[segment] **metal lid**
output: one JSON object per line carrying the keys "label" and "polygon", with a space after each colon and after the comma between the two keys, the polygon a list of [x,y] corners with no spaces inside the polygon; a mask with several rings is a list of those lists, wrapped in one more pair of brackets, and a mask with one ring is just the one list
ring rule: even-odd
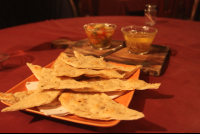
{"label": "metal lid", "polygon": [[146,9],[156,9],[157,6],[153,4],[146,4]]}

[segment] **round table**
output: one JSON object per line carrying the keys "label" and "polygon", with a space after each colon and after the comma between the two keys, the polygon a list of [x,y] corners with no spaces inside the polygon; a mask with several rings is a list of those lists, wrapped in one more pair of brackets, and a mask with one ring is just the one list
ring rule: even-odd
{"label": "round table", "polygon": [[[145,117],[141,119],[132,121],[122,121],[115,126],[106,128],[102,127],[97,127],[75,123],[68,121],[64,121],[23,111],[0,113],[0,128],[2,133],[15,132],[19,133],[36,132],[44,132],[57,133],[61,132],[68,133],[77,133],[82,132],[86,133],[95,132],[100,132],[115,133],[120,132],[125,133],[132,132],[139,133],[144,132],[153,133],[157,132],[162,133],[170,133],[177,132],[181,133],[190,132],[199,132],[200,116],[200,91],[199,89],[200,85],[199,80],[200,72],[199,68],[200,64],[199,60],[200,56],[200,22],[165,18],[158,18],[155,27],[159,30],[153,42],[155,44],[169,46],[170,51],[163,68],[163,74],[158,77],[151,76],[140,74],[139,78],[150,83],[161,83],[160,89],[150,89],[142,91],[136,91],[128,108],[143,112]],[[144,18],[135,16],[102,16],[98,17],[83,17],[63,19],[53,20],[49,20],[2,29],[0,31],[0,48],[1,52],[10,54],[10,57],[6,60],[0,63],[0,92],[5,92],[16,85],[29,76],[33,74],[26,65],[26,61],[41,66],[45,66],[57,58],[58,55],[66,49],[55,49],[51,47],[51,41],[58,39],[63,38],[75,41],[87,38],[83,28],[83,24],[94,22],[102,22],[113,23],[117,25],[117,28],[112,38],[118,40],[123,40],[123,36],[121,32],[121,27],[131,25],[144,25]],[[4,104],[0,103],[0,110],[6,107]]]}

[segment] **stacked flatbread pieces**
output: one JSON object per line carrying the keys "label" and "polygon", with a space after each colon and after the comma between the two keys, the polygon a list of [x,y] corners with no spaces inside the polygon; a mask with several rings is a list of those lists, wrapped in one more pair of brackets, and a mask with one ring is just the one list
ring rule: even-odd
{"label": "stacked flatbread pieces", "polygon": [[115,91],[128,91],[138,89],[138,90],[153,89],[157,89],[160,87],[160,83],[148,83],[142,80],[136,79],[127,79],[131,76],[139,69],[142,67],[141,65],[126,67],[115,65],[107,62],[102,58],[97,58],[93,56],[86,56],[74,50],[74,57],[68,57],[66,53],[62,52],[57,58],[51,68],[47,68],[36,65],[29,63],[27,65],[39,82],[36,89],[31,91],[26,91],[14,93],[0,93],[0,99],[6,102],[11,104],[11,106],[5,108],[1,111],[4,112],[22,110],[29,108],[41,106],[51,106],[59,104],[63,106],[69,113],[85,118],[103,120],[135,120],[144,117],[143,113],[128,108],[123,105],[116,102],[106,94]]}

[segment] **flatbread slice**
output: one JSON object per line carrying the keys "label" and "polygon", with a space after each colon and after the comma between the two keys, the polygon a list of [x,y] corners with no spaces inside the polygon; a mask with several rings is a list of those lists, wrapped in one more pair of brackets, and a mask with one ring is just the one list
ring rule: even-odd
{"label": "flatbread slice", "polygon": [[42,69],[42,67],[38,65],[34,65],[31,63],[26,63],[29,68],[38,80],[39,80],[41,75]]}
{"label": "flatbread slice", "polygon": [[[91,56],[85,56],[82,54],[74,50],[74,54],[79,64],[78,67],[80,68],[84,68],[99,69],[115,69],[119,71],[130,72],[134,70],[135,70],[135,66],[131,67],[126,67],[110,64],[110,63],[105,61],[102,56],[102,58],[97,58],[93,56],[89,55]],[[142,65],[138,65],[137,68],[137,70],[139,66],[141,69]]]}
{"label": "flatbread slice", "polygon": [[99,58],[97,58],[93,56],[85,56],[82,54],[74,50],[74,52],[75,56],[78,61],[78,63],[77,67],[80,68],[84,68],[99,69],[107,69],[107,62],[103,60],[103,57]]}
{"label": "flatbread slice", "polygon": [[91,88],[88,87],[87,89],[72,89],[73,91],[80,92],[106,92],[115,91],[132,90],[136,89],[138,90],[153,89],[157,89],[159,88],[161,84],[159,83],[148,83],[142,80],[136,79],[123,80],[119,79],[89,79],[91,80],[87,81],[90,86],[91,84]]}
{"label": "flatbread slice", "polygon": [[43,68],[42,71],[41,75],[41,79],[39,81],[37,88],[37,90],[42,89],[49,89],[53,88],[56,89],[59,85],[59,80],[61,80],[57,77],[53,75],[52,76],[53,69],[49,68]]}
{"label": "flatbread slice", "polygon": [[95,79],[95,78],[87,80],[81,81],[77,81],[69,77],[58,77],[52,74],[53,70],[54,69],[48,68],[43,68],[41,78],[38,84],[37,89],[38,91],[38,89],[42,91],[43,90],[54,88],[55,89],[70,89],[75,91],[88,92],[103,92],[116,91],[129,90],[138,89],[142,90],[147,89],[155,89],[159,88],[160,84],[160,83],[151,84],[147,83],[144,81],[136,79],[125,80],[117,79]]}
{"label": "flatbread slice", "polygon": [[23,110],[28,108],[32,108],[36,106],[39,106],[50,103],[58,97],[58,95],[60,95],[63,90],[58,90],[50,89],[52,90],[48,90],[41,92],[32,94],[19,101],[16,103],[15,103],[9,107],[7,107],[1,110],[1,112],[7,112],[12,111]]}
{"label": "flatbread slice", "polygon": [[83,75],[87,77],[93,77],[110,78],[124,78],[125,73],[121,74],[115,70],[113,69],[100,70],[84,69],[77,68],[67,64],[64,62],[59,58],[58,58],[55,63],[54,68],[53,75],[58,76],[63,76],[74,77],[78,77],[82,75]]}
{"label": "flatbread slice", "polygon": [[107,62],[102,59],[104,58],[97,58],[93,56],[85,56],[82,54],[76,51],[74,51],[74,53],[76,57],[68,57],[66,53],[62,52],[60,55],[61,59],[62,60],[67,64],[77,68],[91,69],[114,70],[119,72],[120,71],[122,72],[119,74],[125,74],[123,78],[127,78],[131,76],[137,70],[142,68],[142,65],[138,65],[129,67],[125,67],[112,64]]}
{"label": "flatbread slice", "polygon": [[63,76],[74,77],[78,77],[84,74],[85,73],[85,69],[79,69],[69,65],[64,62],[60,59],[60,57],[59,55],[59,59],[57,59],[54,65],[53,75],[58,76]]}
{"label": "flatbread slice", "polygon": [[84,75],[88,77],[98,77],[108,79],[115,79],[120,78],[118,79],[123,78],[124,78],[125,74],[126,73],[122,73],[122,74],[116,71],[117,70],[108,69],[102,70],[98,70],[86,69]]}
{"label": "flatbread slice", "polygon": [[68,57],[66,53],[65,52],[61,52],[59,56],[61,60],[63,60],[65,63],[74,67],[78,67],[79,66],[79,62],[78,61],[75,57]]}
{"label": "flatbread slice", "polygon": [[[48,104],[42,105],[37,107],[39,110],[40,111],[44,113],[44,114],[48,116],[50,115],[65,116],[65,115],[70,114],[67,110],[63,107],[57,97],[54,101]],[[112,92],[107,92],[106,95],[107,95],[113,99],[118,97],[126,93],[128,91],[116,91]],[[29,82],[29,87],[28,85],[27,90],[34,90],[35,88],[35,84],[36,86],[38,82]]]}
{"label": "flatbread slice", "polygon": [[123,78],[126,79],[132,76],[135,72],[143,67],[142,65],[137,65],[129,67],[117,66],[113,66],[112,69],[114,69],[124,72],[125,74]]}
{"label": "flatbread slice", "polygon": [[11,93],[6,93],[0,92],[0,100],[4,101],[8,103],[12,104],[16,102],[16,100],[15,96]]}
{"label": "flatbread slice", "polygon": [[67,93],[62,93],[59,98],[60,101],[63,106],[64,107],[72,114],[77,115],[77,116],[91,119],[106,120],[110,120],[114,119],[119,120],[136,120],[144,117],[144,114],[135,110],[130,109],[121,104],[118,103],[111,99],[110,97],[103,93],[83,93],[65,92]]}
{"label": "flatbread slice", "polygon": [[14,93],[1,93],[0,91],[0,100],[4,101],[8,103],[13,104],[21,100],[30,95],[34,93],[34,90],[30,91],[27,91],[17,92],[13,94]]}
{"label": "flatbread slice", "polygon": [[[74,56],[77,56],[77,57],[68,57],[66,53],[63,52],[59,55],[61,55],[63,61],[67,64],[77,68],[82,68],[97,69],[106,69],[107,65],[107,63],[102,59],[104,58],[96,58],[92,56],[85,56],[80,53],[79,53],[75,51],[74,50],[74,54],[77,54]],[[78,57],[78,59],[76,58]]]}
{"label": "flatbread slice", "polygon": [[[43,67],[42,67],[38,65],[34,65],[31,63],[26,63],[29,68],[38,80],[40,80],[41,75]],[[51,67],[53,70],[54,67],[55,63],[55,61]],[[57,62],[57,59],[56,60]]]}
{"label": "flatbread slice", "polygon": [[42,71],[41,78],[38,84],[37,89],[38,90],[42,91],[43,90],[54,88],[55,89],[72,89],[77,88],[75,89],[80,88],[82,89],[86,88],[91,87],[86,81],[82,82],[77,81],[72,78],[68,77],[58,77],[54,75],[53,74],[53,69],[49,68],[43,68]]}

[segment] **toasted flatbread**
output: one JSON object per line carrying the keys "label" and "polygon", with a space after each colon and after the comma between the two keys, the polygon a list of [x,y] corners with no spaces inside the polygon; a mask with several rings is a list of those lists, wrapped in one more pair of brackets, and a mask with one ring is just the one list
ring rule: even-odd
{"label": "toasted flatbread", "polygon": [[16,97],[17,102],[24,99],[25,97],[30,96],[30,95],[35,93],[35,90],[29,90],[31,91],[26,91],[18,92],[14,93],[15,99]]}
{"label": "toasted flatbread", "polygon": [[47,90],[42,92],[32,94],[19,101],[15,103],[9,107],[7,107],[1,110],[1,112],[7,112],[12,111],[23,110],[29,108],[36,107],[34,106],[39,106],[50,103],[54,100],[61,94],[62,90],[58,90],[50,89],[51,90]]}
{"label": "toasted flatbread", "polygon": [[110,97],[103,93],[83,93],[65,92],[67,93],[62,93],[59,98],[60,101],[63,106],[64,107],[72,114],[77,115],[77,116],[91,119],[106,120],[110,120],[114,119],[119,120],[136,120],[144,117],[144,114],[135,110],[130,109],[121,104],[118,103],[111,99]]}
{"label": "toasted flatbread", "polygon": [[[105,92],[105,94],[112,98],[113,99],[114,99],[126,93],[127,92],[129,92],[125,90],[123,91],[117,91]],[[30,87],[29,85],[27,88],[28,91],[36,89],[35,88],[35,86],[40,82],[29,82]],[[56,100],[55,100],[51,103],[46,105],[42,105],[46,107],[51,107],[58,106],[60,104],[61,106],[60,102],[56,102]]]}
{"label": "toasted flatbread", "polygon": [[11,93],[4,93],[0,92],[0,100],[4,101],[8,103],[13,104],[17,101],[16,100],[15,96]]}
{"label": "toasted flatbread", "polygon": [[39,80],[41,75],[42,69],[42,67],[38,65],[34,65],[31,63],[26,63],[29,68],[38,80]]}
{"label": "toasted flatbread", "polygon": [[[76,51],[74,51],[74,53],[76,57],[68,57],[66,53],[62,52],[60,55],[61,59],[62,60],[67,64],[77,68],[94,69],[110,70],[121,71],[120,75],[121,74],[124,74],[124,77],[122,78],[127,78],[131,76],[134,72],[143,67],[141,66],[143,65],[138,65],[129,67],[125,67],[116,65],[114,65],[103,60],[103,58],[97,58],[93,56],[85,56],[82,54]],[[89,77],[89,74],[88,75]]]}
{"label": "toasted flatbread", "polygon": [[57,60],[56,61],[54,66],[53,75],[58,76],[63,76],[74,77],[78,77],[84,74],[85,73],[85,69],[79,69],[69,65],[64,62],[62,61],[64,60],[59,59]]}
{"label": "toasted flatbread", "polygon": [[74,51],[75,56],[78,62],[78,63],[77,67],[80,68],[84,68],[99,69],[107,69],[107,62],[103,60],[103,56],[102,58],[97,58],[93,56],[85,56],[82,54],[76,51]]}
{"label": "toasted flatbread", "polygon": [[142,80],[136,79],[123,80],[119,79],[90,79],[90,80],[86,82],[90,85],[91,85],[91,88],[88,87],[87,89],[72,89],[73,91],[80,92],[106,92],[115,91],[132,90],[137,89],[137,90],[154,89],[158,89],[161,84],[159,83],[148,83]]}
{"label": "toasted flatbread", "polygon": [[52,76],[53,69],[47,68],[43,68],[41,78],[38,85],[38,89],[52,89],[50,88],[59,89],[70,89],[75,91],[88,92],[105,92],[114,91],[131,90],[138,89],[142,90],[147,89],[157,89],[160,85],[160,83],[151,84],[141,80],[135,79],[126,80],[116,79],[97,79],[95,78],[87,80],[81,81],[77,81],[71,78],[67,77],[57,77],[53,75]]}
{"label": "toasted flatbread", "polygon": [[[38,108],[40,112],[42,112],[46,115],[48,116],[51,115],[64,116],[68,114],[71,114],[63,107],[57,97],[54,101],[48,104],[43,105],[36,107]],[[126,93],[128,91],[116,91],[112,92],[107,92],[106,95],[107,95],[113,99],[118,97]],[[27,87],[28,92],[30,90],[34,90],[36,85],[39,83],[37,82],[27,82],[29,83],[29,87],[28,85]]]}
{"label": "toasted flatbread", "polygon": [[41,78],[38,84],[37,89],[38,90],[51,89],[51,88],[58,89],[72,89],[76,88],[77,89],[81,88],[81,89],[86,87],[88,87],[86,88],[91,87],[87,82],[79,82],[73,79],[74,78],[66,77],[58,77],[54,75],[53,74],[53,69],[49,68],[43,68],[42,71]]}
{"label": "toasted flatbread", "polygon": [[77,67],[80,68],[84,68],[99,69],[115,69],[115,70],[127,72],[127,73],[130,72],[134,71],[142,67],[142,65],[139,65],[130,67],[126,67],[110,64],[110,63],[105,61],[102,56],[102,58],[97,58],[93,56],[89,55],[91,56],[85,56],[82,54],[74,50],[74,54],[79,64]]}
{"label": "toasted flatbread", "polygon": [[46,89],[57,88],[59,85],[59,80],[61,80],[57,77],[53,75],[52,76],[53,69],[49,68],[43,68],[42,71],[41,75],[41,79],[40,79],[37,87],[37,91],[39,89]]}
{"label": "toasted flatbread", "polygon": [[[67,110],[63,107],[57,97],[55,100],[50,103],[43,105],[37,107],[39,111],[44,113],[44,114],[48,116],[51,115],[64,116],[68,114],[69,114]],[[34,87],[37,87],[37,84],[40,82],[36,81],[38,82],[27,82],[28,86],[26,85],[28,91],[37,89]]]}
{"label": "toasted flatbread", "polygon": [[114,70],[109,69],[105,70],[100,70],[84,69],[80,69],[67,64],[60,59],[59,59],[57,60],[56,61],[54,67],[53,75],[58,76],[63,76],[74,77],[78,77],[82,75],[89,77],[93,77],[110,78],[124,78],[125,73],[121,74],[115,70],[113,69]]}
{"label": "toasted flatbread", "polygon": [[61,60],[63,60],[65,63],[74,67],[78,67],[79,66],[79,62],[78,61],[75,57],[68,57],[66,53],[65,52],[61,52],[59,56]]}
{"label": "toasted flatbread", "polygon": [[119,72],[124,73],[124,77],[122,78],[126,79],[132,76],[137,70],[142,68],[143,66],[142,65],[138,65],[126,67],[117,65],[115,65],[108,63],[107,65],[109,66],[106,68],[113,70],[117,70]]}
{"label": "toasted flatbread", "polygon": [[120,74],[120,73],[115,70],[109,69],[102,70],[98,70],[86,69],[85,74],[84,75],[88,77],[98,77],[96,76],[107,79],[111,79],[124,78],[125,74],[125,73]]}
{"label": "toasted flatbread", "polygon": [[[85,56],[80,53],[79,53],[75,51],[74,50],[74,54],[77,54],[74,56],[77,56],[77,57],[68,57],[66,53],[63,52],[59,55],[61,55],[63,61],[67,64],[77,68],[82,68],[97,69],[106,69],[107,65],[107,63],[102,59],[104,58],[96,58],[92,56]],[[78,59],[76,58],[78,57]]]}
{"label": "toasted flatbread", "polygon": [[21,100],[30,95],[34,93],[33,89],[32,91],[27,91],[17,92],[13,94],[14,93],[1,93],[0,91],[0,100],[4,101],[8,103],[13,104]]}

